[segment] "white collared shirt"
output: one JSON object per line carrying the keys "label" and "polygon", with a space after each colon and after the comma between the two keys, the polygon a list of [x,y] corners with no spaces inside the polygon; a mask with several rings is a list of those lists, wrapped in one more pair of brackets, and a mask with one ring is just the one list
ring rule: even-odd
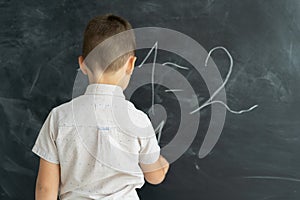
{"label": "white collared shirt", "polygon": [[160,154],[160,149],[151,123],[147,115],[141,111],[135,108],[131,102],[126,100],[121,87],[115,85],[103,84],[90,84],[83,95],[75,98],[70,101],[52,109],[45,121],[40,131],[32,150],[35,154],[48,161],[53,163],[60,164],[61,172],[60,177],[59,197],[64,200],[89,199],[94,199],[115,200],[119,199],[130,200],[138,200],[139,198],[135,189],[140,188],[144,185],[144,177],[138,163],[154,163],[158,158]]}

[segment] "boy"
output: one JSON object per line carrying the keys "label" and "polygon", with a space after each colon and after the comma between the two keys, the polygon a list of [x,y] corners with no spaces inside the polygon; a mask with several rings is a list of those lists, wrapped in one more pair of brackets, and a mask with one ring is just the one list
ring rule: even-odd
{"label": "boy", "polygon": [[[40,157],[40,162],[35,195],[37,200],[56,200],[58,195],[60,199],[66,200],[75,199],[103,199],[107,200],[124,199],[139,199],[135,189],[143,187],[144,179],[151,184],[158,184],[163,181],[169,168],[169,163],[160,155],[160,151],[152,125],[146,132],[148,137],[139,137],[139,133],[134,133],[133,125],[117,122],[112,113],[117,108],[117,114],[129,113],[136,125],[151,125],[148,116],[135,108],[133,104],[125,99],[123,91],[127,86],[134,68],[136,57],[134,56],[135,40],[134,33],[127,35],[126,39],[120,40],[113,44],[113,42],[106,45],[108,47],[103,55],[95,56],[100,61],[94,63],[86,62],[93,49],[99,44],[115,35],[133,29],[128,21],[118,16],[108,14],[102,16],[98,16],[89,21],[84,33],[83,50],[83,55],[78,58],[81,71],[88,76],[89,84],[84,94],[51,110],[40,131],[32,151]],[[103,68],[106,57],[113,57],[112,53],[122,48],[122,44],[132,50],[116,59]],[[98,127],[92,123],[96,115]],[[99,71],[101,76],[96,75]],[[138,129],[142,131],[147,129]]]}

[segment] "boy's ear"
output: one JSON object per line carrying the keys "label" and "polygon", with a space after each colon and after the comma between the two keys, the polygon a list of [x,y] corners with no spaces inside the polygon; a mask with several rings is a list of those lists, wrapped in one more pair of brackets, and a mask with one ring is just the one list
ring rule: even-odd
{"label": "boy's ear", "polygon": [[128,65],[126,71],[127,74],[131,75],[133,71],[136,59],[138,58],[134,56],[130,56],[128,60]]}
{"label": "boy's ear", "polygon": [[86,76],[87,74],[87,68],[83,61],[84,61],[83,56],[79,56],[78,58],[78,62],[81,70]]}

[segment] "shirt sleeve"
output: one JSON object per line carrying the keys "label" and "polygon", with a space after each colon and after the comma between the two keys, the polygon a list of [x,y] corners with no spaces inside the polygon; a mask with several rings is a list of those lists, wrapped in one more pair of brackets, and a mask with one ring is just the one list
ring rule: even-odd
{"label": "shirt sleeve", "polygon": [[157,161],[160,155],[160,147],[157,140],[154,129],[153,128],[150,120],[147,116],[146,119],[145,119],[149,125],[149,129],[146,130],[150,133],[148,133],[148,137],[145,137],[139,138],[140,143],[139,162],[145,164],[151,164]]}
{"label": "shirt sleeve", "polygon": [[54,137],[53,117],[53,108],[50,113],[48,115],[39,133],[34,145],[31,151],[40,157],[52,163],[59,164],[59,160],[58,156],[57,147],[53,135]]}
{"label": "shirt sleeve", "polygon": [[139,162],[145,164],[151,164],[157,161],[160,155],[160,147],[158,144],[158,142],[155,135],[149,138],[144,138],[140,139],[141,149],[139,156]]}

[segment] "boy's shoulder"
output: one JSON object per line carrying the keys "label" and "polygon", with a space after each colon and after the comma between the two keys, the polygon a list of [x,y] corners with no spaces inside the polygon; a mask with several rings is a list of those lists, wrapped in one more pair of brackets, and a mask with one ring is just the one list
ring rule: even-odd
{"label": "boy's shoulder", "polygon": [[59,123],[64,123],[70,121],[71,123],[71,115],[70,111],[72,111],[72,100],[67,101],[57,106],[52,108],[51,112],[54,119],[54,121],[58,127],[61,124]]}
{"label": "boy's shoulder", "polygon": [[129,110],[139,117],[146,117],[148,118],[147,114],[141,110],[137,108],[136,107],[131,101],[126,100],[126,101],[128,105],[128,110]]}
{"label": "boy's shoulder", "polygon": [[77,97],[76,97],[58,105],[57,106],[52,108],[51,112],[55,121],[58,126],[62,124],[70,124],[74,123],[74,113],[81,113],[84,109],[85,111],[85,106],[83,106],[85,101],[84,95],[82,95]]}
{"label": "boy's shoulder", "polygon": [[123,122],[118,123],[120,128],[121,129],[125,132],[130,132],[137,136],[141,138],[146,137],[146,138],[151,137],[153,137],[155,134],[152,124],[150,120],[150,119],[146,113],[139,109],[131,102],[127,100],[126,101],[128,106],[126,110],[120,111],[126,113],[123,121],[121,117],[117,118],[118,120]]}

